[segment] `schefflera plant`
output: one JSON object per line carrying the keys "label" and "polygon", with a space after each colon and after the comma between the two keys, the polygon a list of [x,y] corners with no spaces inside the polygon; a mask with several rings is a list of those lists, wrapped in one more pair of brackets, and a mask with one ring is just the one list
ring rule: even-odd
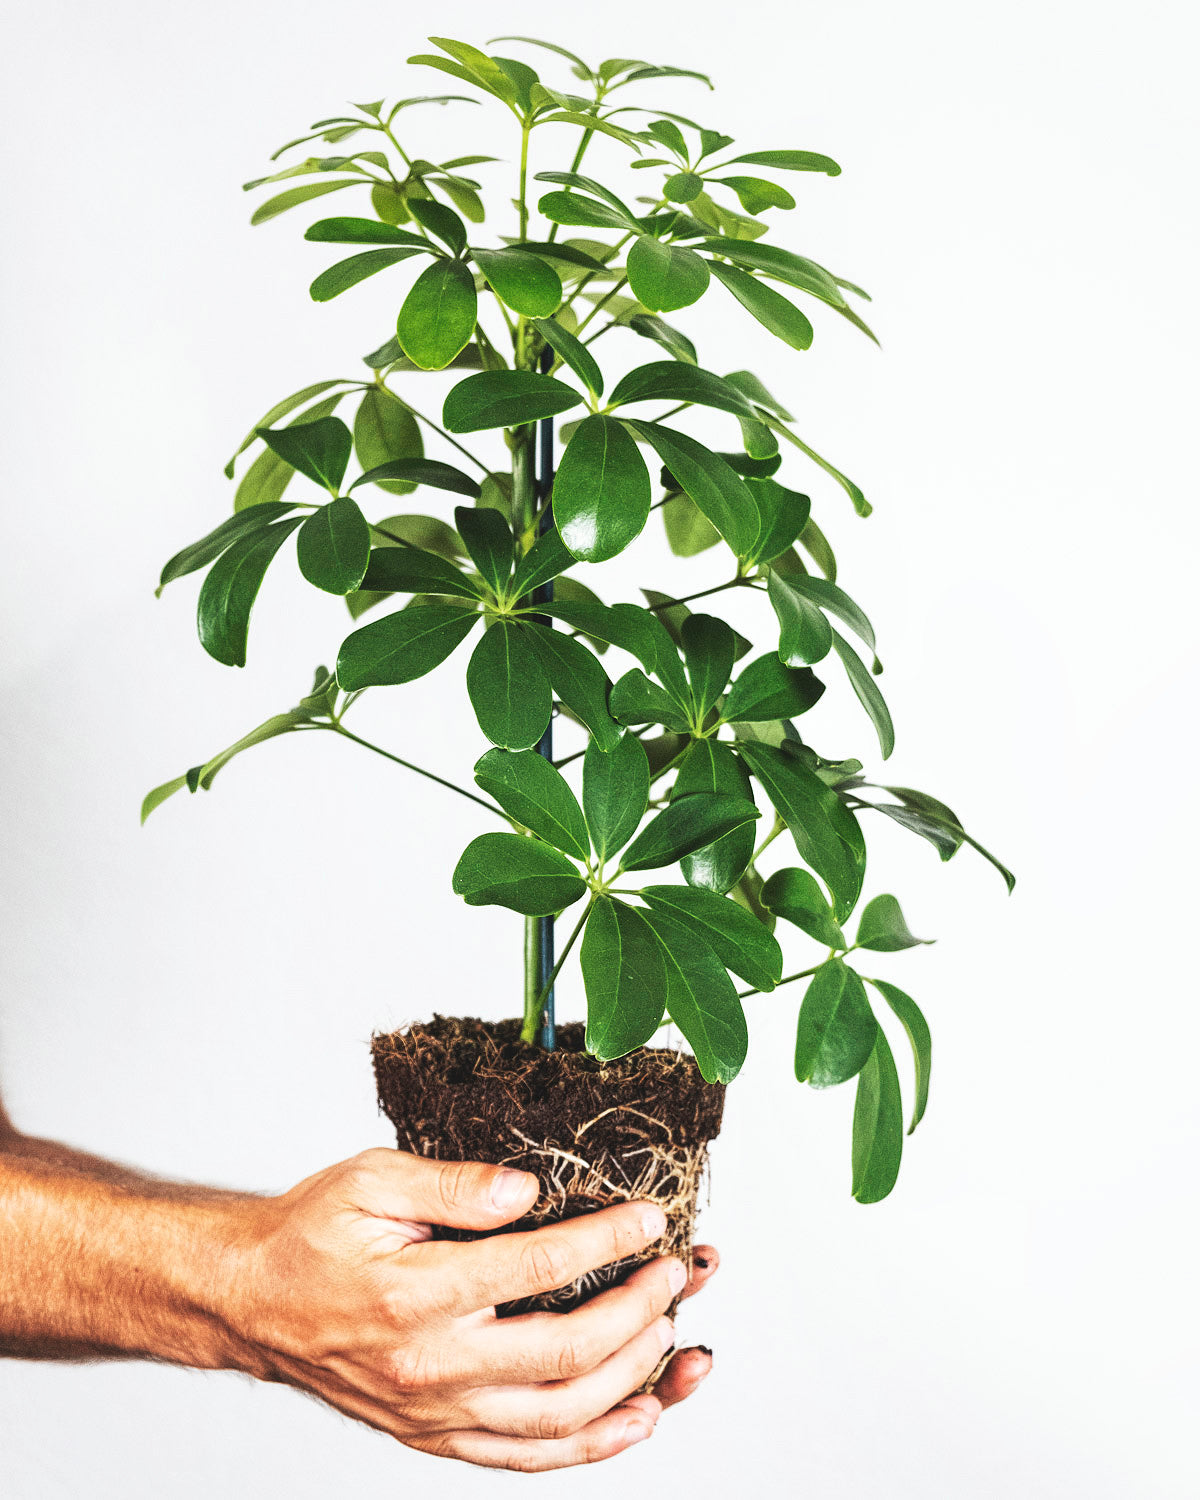
{"label": "schefflera plant", "polygon": [[[355,215],[320,218],[304,236],[314,244],[361,247],[320,272],[310,296],[324,303],[378,274],[396,279],[396,332],[365,358],[365,376],[316,381],[276,404],[248,434],[226,472],[252,447],[228,520],[166,563],[161,585],[206,567],[197,618],[202,646],[221,663],[244,665],[250,612],[268,566],[294,533],[299,571],[317,588],[345,598],[356,624],[298,707],[270,718],[231,748],[149,793],[142,817],[180,788],[205,788],[236,753],[287,732],[331,731],[468,796],[505,824],[472,840],[454,868],[453,889],[471,905],[499,904],[527,917],[524,1039],[543,1042],[557,974],[577,950],[587,998],[586,1048],[610,1061],[650,1042],[669,1018],[688,1041],[706,1080],[731,1081],[748,1051],[743,998],[805,978],[795,1044],[795,1077],[819,1089],[858,1079],[853,1121],[853,1194],[865,1203],[887,1196],[899,1168],[904,1127],[898,1069],[866,984],[907,1031],[916,1067],[911,1129],[926,1108],[930,1033],[917,1003],[888,980],[860,976],[851,954],[896,952],[917,945],[893,894],[868,899],[850,936],[867,869],[862,813],[877,812],[931,842],[943,860],[969,842],[1012,880],[941,801],[913,789],[868,782],[859,759],[826,759],[795,724],[824,694],[827,663],[860,699],[886,760],[894,745],[871,622],[839,582],[834,552],[813,516],[804,471],[844,492],[860,517],[871,511],[859,487],[798,434],[788,411],[748,369],[720,375],[703,363],[694,339],[665,316],[720,296],[799,353],[810,349],[814,303],[874,338],[855,306],[867,293],[776,239],[775,226],[797,201],[780,176],[839,175],[832,158],[796,148],[741,151],[732,137],[641,99],[673,78],[709,83],[695,71],[620,58],[593,68],[564,48],[519,37],[496,40],[557,53],[575,82],[551,87],[527,62],[435,37],[438,51],[409,61],[448,74],[470,93],[373,102],[319,122],[275,157],[306,145],[346,154],[310,155],[246,186],[277,189],[253,214],[255,224],[337,192],[354,194]],[[473,792],[351,732],[344,718],[365,691],[408,683],[444,664],[471,635],[465,685],[486,741]],[[724,558],[713,581],[679,597],[646,589],[643,602],[604,602],[578,575],[634,545],[657,507],[677,555]],[[463,100],[510,117],[511,167],[486,154],[435,162],[415,153],[410,109]],[[687,607],[727,591],[760,596],[765,649],[757,650],[719,616]],[[635,175],[617,191],[580,167],[597,140],[622,148]],[[819,954],[786,977],[777,923],[816,942]],[[430,371],[460,371],[435,422],[420,391]],[[720,451],[683,430],[676,419],[694,408],[724,432]],[[801,862],[761,873],[763,852],[787,833]],[[553,760],[552,718],[571,724],[587,742]],[[570,933],[550,969],[546,924],[567,913]],[[418,487],[436,501],[432,513],[387,513]],[[491,230],[474,170],[498,177]],[[569,414],[556,473],[549,469],[553,420]],[[508,462],[475,451],[484,433],[503,434]],[[802,466],[783,478],[781,442]],[[443,457],[426,456],[425,434],[437,437]],[[609,650],[631,664],[608,673]],[[533,170],[562,151],[566,166]]]}

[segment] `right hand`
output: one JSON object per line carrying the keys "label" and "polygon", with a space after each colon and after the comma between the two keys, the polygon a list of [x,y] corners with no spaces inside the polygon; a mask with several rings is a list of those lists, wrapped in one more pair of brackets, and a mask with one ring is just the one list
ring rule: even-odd
{"label": "right hand", "polygon": [[[679,1398],[680,1381],[668,1382],[670,1396],[635,1395],[674,1342],[673,1323],[663,1314],[688,1280],[682,1261],[662,1258],[639,1267],[625,1281],[566,1314],[540,1313],[497,1319],[495,1304],[555,1289],[594,1269],[643,1250],[665,1231],[665,1214],[652,1203],[628,1203],[528,1232],[512,1232],[467,1242],[433,1240],[432,1225],[490,1230],[523,1216],[538,1196],[534,1175],[478,1163],[444,1163],[377,1148],[319,1173],[280,1197],[257,1201],[240,1240],[231,1322],[247,1356],[243,1366],[261,1378],[292,1384],[419,1450],[487,1466],[532,1471],[603,1460],[650,1436],[663,1404]],[[700,1354],[683,1370],[708,1373]],[[689,1373],[682,1388],[687,1394],[699,1380]]]}

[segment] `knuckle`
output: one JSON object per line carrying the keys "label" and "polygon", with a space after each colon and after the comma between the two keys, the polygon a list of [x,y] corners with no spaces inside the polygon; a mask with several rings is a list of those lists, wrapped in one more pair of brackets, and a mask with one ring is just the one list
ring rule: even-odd
{"label": "knuckle", "polygon": [[571,1267],[568,1253],[560,1241],[552,1236],[535,1234],[523,1252],[523,1273],[528,1282],[539,1290],[551,1290],[563,1286],[571,1279]]}
{"label": "knuckle", "polygon": [[427,1391],[437,1384],[437,1359],[429,1345],[415,1340],[402,1345],[392,1352],[387,1361],[387,1377],[389,1385],[401,1396],[415,1396]]}
{"label": "knuckle", "polygon": [[554,1357],[555,1376],[562,1380],[569,1380],[586,1372],[590,1367],[587,1347],[584,1341],[576,1335],[568,1335],[557,1347]]}
{"label": "knuckle", "polygon": [[572,1402],[552,1403],[540,1411],[536,1419],[535,1434],[539,1439],[553,1441],[572,1436],[585,1424],[585,1419]]}
{"label": "knuckle", "polygon": [[452,1210],[462,1207],[474,1198],[478,1177],[478,1169],[470,1162],[447,1162],[439,1168],[436,1192],[444,1208]]}

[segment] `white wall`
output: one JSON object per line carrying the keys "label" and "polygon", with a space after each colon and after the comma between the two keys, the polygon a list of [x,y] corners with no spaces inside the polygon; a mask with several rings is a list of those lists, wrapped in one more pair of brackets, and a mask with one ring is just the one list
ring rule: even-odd
{"label": "white wall", "polygon": [[[319,309],[304,290],[323,260],[292,217],[251,233],[239,188],[277,144],[344,101],[428,86],[401,63],[429,29],[470,38],[527,30],[599,57],[614,52],[712,68],[721,92],[664,84],[655,97],[758,146],[796,145],[834,153],[845,176],[800,183],[790,240],[870,287],[883,354],[829,318],[803,358],[731,318],[745,342],[709,356],[720,368],[748,362],[793,398],[814,441],[845,461],[878,505],[861,524],[830,488],[813,491],[844,556],[844,581],[876,616],[900,738],[890,777],[941,794],[1019,870],[1014,899],[969,851],[948,867],[901,832],[873,825],[871,890],[899,889],[914,926],[940,944],[877,966],[925,1003],[937,1046],[932,1103],[889,1202],[864,1210],[848,1198],[850,1090],[817,1097],[789,1079],[794,991],[754,1001],[752,1059],[731,1097],[704,1228],[726,1256],[719,1283],[685,1314],[685,1332],[716,1347],[717,1371],[695,1400],[616,1466],[529,1481],[427,1462],[284,1391],[167,1369],[0,1366],[0,1489],[13,1500],[398,1493],[424,1480],[455,1496],[530,1487],[547,1496],[597,1494],[619,1485],[831,1497],[1183,1497],[1200,1487],[1194,1455],[1196,1020],[1192,958],[1195,718],[1194,597],[1195,98],[1182,6],[880,4],[577,8],[448,0],[427,17],[359,0],[214,0],[205,7],[29,0],[9,6],[4,86],[4,441],[1,1070],[17,1123],[167,1173],[270,1189],[389,1135],[374,1109],[365,1046],[369,1032],[442,1008],[502,1015],[518,1005],[516,919],[462,909],[447,888],[456,851],[479,828],[469,808],[322,737],[279,742],[228,771],[208,798],[172,803],[138,830],[140,795],[294,699],[342,633],[341,608],[274,576],[265,589],[244,674],[217,667],[193,640],[191,582],[152,598],[162,558],[220,517],[230,498],[219,467],[250,421],[283,391],[345,369],[386,334],[391,298],[374,285]],[[397,748],[468,771],[480,747],[455,668],[362,709],[362,721]],[[683,577],[656,539],[613,567],[617,587]],[[818,743],[838,753],[870,747],[866,721],[831,702]],[[469,150],[501,117],[410,119]]]}

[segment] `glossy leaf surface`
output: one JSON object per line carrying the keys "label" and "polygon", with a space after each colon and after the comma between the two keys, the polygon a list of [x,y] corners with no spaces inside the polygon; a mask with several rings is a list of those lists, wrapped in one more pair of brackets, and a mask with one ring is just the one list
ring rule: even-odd
{"label": "glossy leaf surface", "polygon": [[901,1023],[908,1037],[913,1052],[915,1073],[914,1107],[907,1133],[912,1134],[923,1117],[927,1106],[931,1064],[931,1039],[928,1025],[920,1008],[912,998],[892,984],[879,980],[869,980],[871,984],[879,991]]}
{"label": "glossy leaf surface", "polygon": [[481,729],[494,745],[516,750],[536,746],[550,719],[552,700],[551,687],[521,625],[501,618],[484,631],[472,654],[467,671],[467,689]]}
{"label": "glossy leaf surface", "polygon": [[513,427],[555,416],[579,404],[582,398],[577,391],[557,380],[531,371],[503,370],[482,372],[466,378],[451,390],[443,406],[443,423],[450,432],[465,433],[501,427]]}
{"label": "glossy leaf surface", "polygon": [[433,603],[415,605],[382,618],[352,633],[340,646],[337,667],[338,683],[348,692],[371,686],[396,685],[412,681],[434,669],[454,651],[478,621],[478,614],[455,605]]}
{"label": "glossy leaf surface", "polygon": [[311,514],[301,526],[297,540],[298,561],[301,573],[313,585],[329,593],[345,595],[361,586],[371,553],[370,529],[357,504],[349,496],[334,499]]}
{"label": "glossy leaf surface", "polygon": [[768,991],[774,988],[782,976],[782,951],[772,934],[749,912],[734,900],[705,889],[688,886],[647,886],[640,894],[652,908],[661,909],[686,926],[692,927],[713,950],[724,965],[759,990]]}
{"label": "glossy leaf surface", "polygon": [[581,965],[587,999],[587,1021],[585,1043],[588,1052],[605,1061],[624,1055],[649,1041],[661,1022],[666,1002],[667,984],[663,950],[644,914],[625,903],[606,895],[598,897],[589,915],[581,947]]}
{"label": "glossy leaf surface", "polygon": [[474,768],[475,781],[512,817],[565,854],[582,861],[589,857],[590,848],[586,824],[581,807],[563,776],[549,761],[532,749],[516,752],[492,749],[483,756]]}
{"label": "glossy leaf surface", "polygon": [[553,503],[555,520],[564,543],[574,556],[589,562],[600,562],[617,555],[643,530],[652,501],[649,473],[635,442],[615,418],[593,414],[582,422],[567,445],[554,480]]}
{"label": "glossy leaf surface", "polygon": [[748,1035],[744,1012],[733,985],[719,958],[693,927],[677,920],[662,907],[653,908],[647,918],[662,946],[665,970],[667,1008],[672,1020],[690,1043],[703,1076],[709,1082],[730,1083],[740,1070],[748,1049]]}
{"label": "glossy leaf surface", "polygon": [[510,833],[487,833],[473,840],[463,853],[454,872],[451,888],[471,906],[500,905],[529,916],[552,915],[577,901],[587,889],[575,866],[559,851],[538,840]]}
{"label": "glossy leaf surface", "polygon": [[645,749],[636,737],[626,734],[611,752],[604,752],[594,743],[589,744],[583,760],[582,803],[593,847],[601,861],[609,860],[632,838],[646,809],[649,797],[650,775]]}
{"label": "glossy leaf surface", "polygon": [[898,1175],[903,1147],[902,1099],[894,1059],[883,1031],[878,1028],[872,1053],[861,1073],[856,1094],[852,1132],[852,1193],[858,1202],[865,1204],[881,1201],[892,1191]]}
{"label": "glossy leaf surface", "polygon": [[473,337],[477,315],[477,297],[471,272],[460,260],[438,260],[422,272],[404,300],[397,321],[397,338],[407,357],[421,369],[440,369],[448,366]]}
{"label": "glossy leaf surface", "polygon": [[857,1075],[870,1057],[878,1028],[859,975],[839,958],[831,958],[820,966],[807,988],[798,1018],[795,1059],[796,1078],[816,1088],[835,1086]]}
{"label": "glossy leaf surface", "polygon": [[620,866],[627,871],[657,868],[672,864],[734,830],[754,821],[761,815],[755,804],[743,798],[719,794],[699,793],[675,799],[654,816],[625,852]]}

